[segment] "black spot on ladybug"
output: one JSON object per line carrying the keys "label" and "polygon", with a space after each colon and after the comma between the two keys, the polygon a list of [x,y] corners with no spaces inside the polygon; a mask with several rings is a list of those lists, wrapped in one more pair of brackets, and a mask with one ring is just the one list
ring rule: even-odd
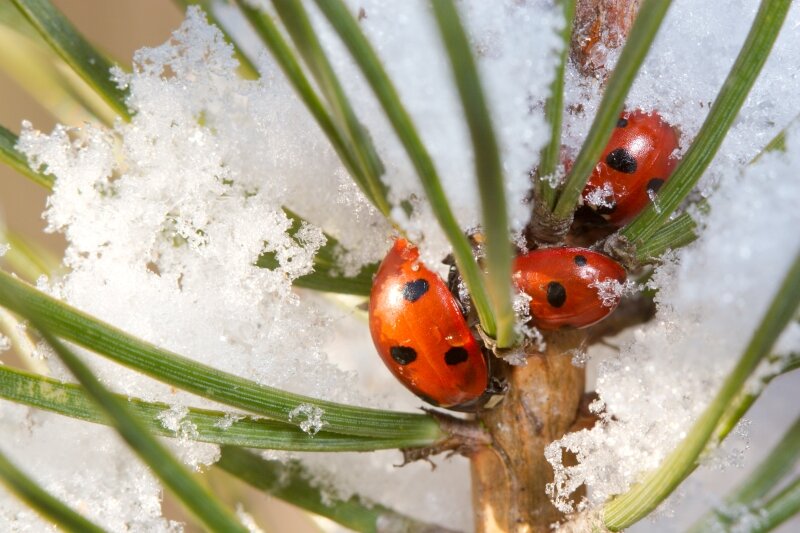
{"label": "black spot on ladybug", "polygon": [[550,305],[556,308],[563,306],[566,300],[567,295],[564,286],[558,282],[554,281],[547,284],[547,300]]}
{"label": "black spot on ladybug", "polygon": [[451,347],[445,354],[445,361],[447,365],[451,366],[459,364],[468,361],[468,353],[466,349],[462,347]]}
{"label": "black spot on ladybug", "polygon": [[419,279],[405,283],[403,289],[403,295],[404,299],[410,302],[415,302],[427,292],[429,288],[428,282],[424,279]]}
{"label": "black spot on ladybug", "polygon": [[635,172],[637,168],[637,163],[634,157],[625,148],[618,148],[607,154],[606,161],[607,165],[613,169],[625,173],[630,174]]}
{"label": "black spot on ladybug", "polygon": [[652,197],[653,195],[657,193],[663,184],[665,180],[661,178],[654,178],[649,180],[646,186],[647,194]]}
{"label": "black spot on ladybug", "polygon": [[624,118],[620,118],[617,123],[616,127],[621,128],[623,128],[627,126],[628,124],[628,120]]}
{"label": "black spot on ladybug", "polygon": [[587,264],[587,260],[585,256],[581,255],[576,255],[574,258],[574,263],[578,266],[584,266]]}
{"label": "black spot on ladybug", "polygon": [[409,364],[416,360],[417,356],[416,352],[413,348],[404,346],[394,346],[390,348],[390,353],[393,359],[399,364],[404,366]]}

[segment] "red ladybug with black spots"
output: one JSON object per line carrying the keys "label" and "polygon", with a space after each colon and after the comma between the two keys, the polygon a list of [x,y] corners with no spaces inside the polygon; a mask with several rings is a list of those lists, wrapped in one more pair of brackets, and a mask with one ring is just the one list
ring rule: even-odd
{"label": "red ladybug with black spots", "polygon": [[608,256],[583,248],[544,248],[516,257],[513,267],[513,281],[518,289],[531,297],[530,306],[531,324],[541,329],[551,330],[566,327],[581,328],[593,325],[607,316],[614,310],[619,302],[619,296],[615,289],[617,285],[625,282],[627,276],[624,268]]}
{"label": "red ladybug with black spots", "polygon": [[417,248],[404,239],[397,239],[381,264],[373,282],[369,305],[369,324],[374,344],[386,366],[407,388],[431,404],[457,410],[470,410],[481,404],[489,382],[489,368],[481,348],[468,327],[460,306],[442,279],[422,264]]}
{"label": "red ladybug with black spots", "polygon": [[622,226],[632,219],[652,200],[659,189],[669,178],[678,161],[671,155],[678,146],[679,135],[674,128],[663,120],[657,112],[646,113],[640,109],[622,113],[600,160],[592,173],[582,194],[583,202],[614,226]]}

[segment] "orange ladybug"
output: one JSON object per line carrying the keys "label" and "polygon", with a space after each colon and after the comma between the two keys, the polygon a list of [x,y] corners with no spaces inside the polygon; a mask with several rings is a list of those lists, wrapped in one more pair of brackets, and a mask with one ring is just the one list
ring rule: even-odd
{"label": "orange ladybug", "polygon": [[433,405],[459,410],[466,410],[477,404],[486,390],[489,380],[489,368],[481,348],[468,327],[460,306],[442,279],[422,264],[417,248],[404,239],[397,239],[380,266],[373,283],[369,305],[369,325],[374,344],[386,366],[409,390]]}
{"label": "orange ladybug", "polygon": [[520,291],[531,297],[530,306],[531,323],[541,329],[556,329],[564,327],[580,328],[589,326],[608,316],[616,307],[619,302],[619,296],[611,286],[625,282],[627,276],[624,268],[608,256],[583,248],[544,248],[516,257],[513,267],[513,282]]}
{"label": "orange ladybug", "polygon": [[673,127],[663,121],[657,112],[647,113],[641,110],[622,113],[599,162],[593,171],[582,194],[583,202],[613,225],[622,226],[635,217],[652,199],[664,182],[669,178],[677,163],[671,155],[678,146],[678,135]]}

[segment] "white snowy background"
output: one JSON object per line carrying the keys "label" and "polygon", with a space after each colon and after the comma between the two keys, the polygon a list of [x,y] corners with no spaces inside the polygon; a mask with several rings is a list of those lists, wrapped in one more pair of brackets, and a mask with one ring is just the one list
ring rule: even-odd
{"label": "white snowy background", "polygon": [[[290,281],[308,271],[325,229],[351,252],[341,256],[344,271],[381,258],[391,239],[391,229],[352,185],[330,147],[265,50],[257,51],[261,81],[240,80],[229,48],[195,11],[165,45],[137,52],[133,75],[117,74],[130,88],[134,120],[111,131],[92,125],[41,132],[26,124],[19,146],[35,165],[44,164],[58,178],[45,215],[51,230],[66,234],[66,277],[40,281],[41,288],[144,339],[216,367],[277,387],[335,401],[398,409],[416,409],[422,403],[393,380],[374,353],[363,314],[337,298],[291,289]],[[800,111],[800,5],[794,4],[771,58],[701,185],[712,207],[700,240],[672,256],[655,274],[659,311],[655,321],[616,340],[621,351],[598,350],[590,364],[604,403],[619,421],[564,441],[585,453],[580,467],[567,473],[589,484],[594,503],[626,488],[677,444],[742,350],[800,245],[800,128],[790,131],[787,154],[771,154],[743,172],[746,162]],[[109,430],[3,402],[0,406],[1,447],[49,490],[113,531],[148,531],[181,529],[161,518],[158,485]],[[460,2],[477,53],[501,144],[514,229],[527,223],[528,173],[548,135],[542,107],[551,78],[561,18],[542,1],[473,2]],[[384,61],[434,158],[462,227],[474,227],[480,218],[469,143],[459,103],[429,8],[423,1],[396,3],[367,0],[350,3],[367,14],[362,24]],[[698,130],[741,45],[757,8],[757,1],[675,1],[628,99],[628,106],[655,109],[681,129],[684,150]],[[399,453],[302,455],[304,461],[343,496],[356,491],[403,512],[456,528],[471,528],[468,468],[464,459],[441,461],[434,473],[423,463],[396,469]],[[756,463],[800,412],[797,401],[798,375],[776,379],[752,413],[744,436],[695,474],[652,523],[648,518],[631,531],[679,531]],[[415,198],[414,216],[408,221],[395,209],[398,221],[421,241],[423,255],[433,264],[447,253],[447,243],[434,221],[412,168],[347,53],[317,14],[313,19],[361,119],[366,124],[383,159],[392,201]],[[103,381],[125,394],[195,407],[209,404],[95,357],[86,357]],[[577,151],[601,96],[598,84],[567,74],[567,105],[582,103],[586,113],[566,116],[565,142]],[[42,522],[6,493],[0,491],[0,529],[42,530]],[[198,468],[214,463],[219,451],[212,445],[184,442],[171,444],[187,463]],[[285,204],[311,221],[300,247],[286,237]],[[275,272],[251,266],[266,244],[282,261]],[[228,10],[220,12],[256,51],[256,41]],[[782,341],[786,350],[800,347],[797,326]],[[69,380],[69,374],[51,357],[52,375]]]}

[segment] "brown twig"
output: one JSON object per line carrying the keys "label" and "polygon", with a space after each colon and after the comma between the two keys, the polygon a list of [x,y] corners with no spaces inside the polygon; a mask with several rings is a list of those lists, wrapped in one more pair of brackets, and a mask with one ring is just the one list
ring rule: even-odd
{"label": "brown twig", "polygon": [[480,532],[508,531],[549,532],[551,524],[560,520],[562,516],[545,495],[545,485],[553,479],[553,471],[544,456],[544,449],[549,443],[563,435],[575,421],[584,387],[584,369],[572,366],[572,351],[584,343],[584,335],[581,331],[553,332],[547,336],[547,350],[543,353],[537,352],[528,356],[527,365],[512,367],[508,375],[509,391],[503,402],[493,410],[482,412],[478,414],[492,438],[491,447],[482,447],[471,456],[476,524],[476,530]]}

